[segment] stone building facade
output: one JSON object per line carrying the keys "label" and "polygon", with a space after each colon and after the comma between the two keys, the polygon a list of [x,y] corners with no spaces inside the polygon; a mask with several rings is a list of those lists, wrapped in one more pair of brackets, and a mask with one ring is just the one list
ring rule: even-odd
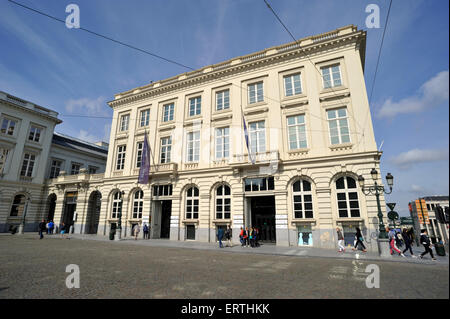
{"label": "stone building facade", "polygon": [[[151,238],[167,238],[180,241],[191,240],[215,242],[217,228],[229,225],[233,228],[233,240],[237,243],[240,227],[259,227],[261,241],[284,246],[304,245],[327,248],[336,248],[336,226],[343,228],[347,244],[353,244],[355,228],[361,227],[369,250],[377,251],[376,239],[378,229],[376,196],[364,196],[357,181],[360,174],[369,181],[372,168],[379,170],[381,152],[377,151],[364,79],[366,32],[350,25],[324,34],[313,36],[206,67],[118,94],[109,104],[114,113],[112,122],[107,164],[104,174],[81,174],[74,176],[61,176],[48,182],[47,191],[63,199],[70,191],[78,193],[76,231],[84,233],[94,232],[105,237],[118,223],[119,212],[122,213],[123,236],[130,236],[133,225],[147,223],[151,226]],[[145,136],[147,136],[151,152],[150,182],[146,185],[137,184]],[[63,218],[62,202],[57,200],[55,215]],[[91,219],[99,219],[95,228],[88,225]],[[380,195],[381,206],[386,217],[384,197]]]}

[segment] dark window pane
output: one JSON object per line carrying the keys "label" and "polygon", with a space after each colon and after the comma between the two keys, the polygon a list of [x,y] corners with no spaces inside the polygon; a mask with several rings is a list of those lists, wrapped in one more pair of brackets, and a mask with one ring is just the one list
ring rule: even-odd
{"label": "dark window pane", "polygon": [[346,200],[346,196],[345,193],[338,193],[337,196],[338,200]]}
{"label": "dark window pane", "polygon": [[217,189],[217,195],[220,195],[218,196],[222,195],[222,186],[219,186]]}
{"label": "dark window pane", "polygon": [[311,184],[307,181],[303,181],[303,191],[311,191]]}
{"label": "dark window pane", "polygon": [[199,189],[195,187],[194,188],[194,196],[199,196]]}
{"label": "dark window pane", "polygon": [[358,201],[350,201],[350,208],[359,208]]}
{"label": "dark window pane", "polygon": [[273,177],[269,177],[268,180],[268,190],[274,190],[274,179]]}
{"label": "dark window pane", "polygon": [[305,218],[313,218],[313,211],[312,210],[310,211],[305,211]]}
{"label": "dark window pane", "polygon": [[344,201],[338,201],[338,205],[339,209],[342,209],[347,208],[347,203]]}
{"label": "dark window pane", "polygon": [[187,191],[187,195],[188,197],[192,197],[192,188],[189,188]]}
{"label": "dark window pane", "polygon": [[360,217],[360,214],[359,209],[352,209],[351,212],[351,217]]}
{"label": "dark window pane", "polygon": [[224,186],[224,191],[225,195],[230,195],[231,193],[230,187],[229,187],[225,185]]}
{"label": "dark window pane", "polygon": [[302,202],[302,197],[300,196],[294,196],[294,202]]}
{"label": "dark window pane", "polygon": [[353,178],[349,177],[347,177],[347,182],[349,190],[350,189],[356,188],[356,182]]}
{"label": "dark window pane", "polygon": [[300,181],[298,181],[294,183],[293,186],[293,191],[296,192],[300,192]]}
{"label": "dark window pane", "polygon": [[198,219],[198,213],[194,213],[194,219]]}
{"label": "dark window pane", "polygon": [[302,218],[302,212],[300,211],[296,211],[295,214],[295,218]]}
{"label": "dark window pane", "polygon": [[307,202],[312,202],[312,195],[304,195],[304,201]]}
{"label": "dark window pane", "polygon": [[350,192],[347,194],[349,194],[349,198],[350,200],[354,199],[352,200],[357,200],[358,198],[357,192]]}
{"label": "dark window pane", "polygon": [[298,211],[296,210],[302,210],[302,204],[294,204],[294,210]]}
{"label": "dark window pane", "polygon": [[230,214],[231,213],[227,212],[224,214],[224,218],[226,219],[230,219]]}
{"label": "dark window pane", "polygon": [[339,210],[339,217],[348,217],[348,213],[347,210]]}
{"label": "dark window pane", "polygon": [[304,204],[305,206],[305,210],[312,210],[312,203],[306,203]]}
{"label": "dark window pane", "polygon": [[344,178],[343,177],[339,178],[336,182],[336,188],[339,189],[345,189]]}

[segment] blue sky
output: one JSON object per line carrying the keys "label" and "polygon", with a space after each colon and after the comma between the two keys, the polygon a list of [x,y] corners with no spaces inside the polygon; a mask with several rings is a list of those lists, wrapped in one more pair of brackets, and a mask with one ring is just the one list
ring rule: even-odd
{"label": "blue sky", "polygon": [[[397,212],[406,216],[408,201],[424,195],[449,195],[449,133],[448,75],[449,65],[449,2],[444,0],[394,0],[392,8],[371,105],[371,111],[377,144],[383,141],[382,175],[391,172],[395,177],[394,193],[385,199],[389,202],[397,202]],[[66,28],[63,24],[25,10],[5,0],[0,0],[0,89],[17,96],[58,111],[64,121],[56,131],[91,141],[109,140],[110,120],[69,117],[79,114],[109,117],[113,114],[105,102],[113,99],[114,94],[187,71],[187,70],[77,30]],[[77,1],[47,0],[16,0],[21,3],[65,20],[67,4],[74,3],[80,7],[82,27],[101,33],[195,68],[201,67],[291,41],[290,37],[261,0],[114,0],[81,0]],[[366,29],[366,6],[371,3],[379,4],[382,28],[390,1],[318,0],[272,0],[271,4],[297,39],[317,34],[350,24]],[[367,89],[370,94],[383,29],[368,29],[365,71]]]}

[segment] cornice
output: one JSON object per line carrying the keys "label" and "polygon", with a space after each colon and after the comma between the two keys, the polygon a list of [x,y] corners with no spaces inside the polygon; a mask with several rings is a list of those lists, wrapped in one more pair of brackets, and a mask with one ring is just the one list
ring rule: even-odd
{"label": "cornice", "polygon": [[[311,41],[308,37],[306,40],[313,43],[302,45],[305,40],[300,40],[300,44],[293,42],[274,48],[255,53],[245,57],[237,58],[198,70],[180,75],[139,88],[116,95],[116,100],[108,102],[111,108],[119,107],[120,106],[181,89],[197,85],[238,74],[265,66],[298,58],[306,58],[305,52],[309,56],[337,47],[344,47],[348,45],[355,44],[359,45],[365,38],[366,32],[361,30],[357,31],[352,32],[328,38],[324,35],[319,35],[318,41]],[[327,33],[328,34],[334,34],[337,30]],[[321,36],[326,37],[321,40]]]}

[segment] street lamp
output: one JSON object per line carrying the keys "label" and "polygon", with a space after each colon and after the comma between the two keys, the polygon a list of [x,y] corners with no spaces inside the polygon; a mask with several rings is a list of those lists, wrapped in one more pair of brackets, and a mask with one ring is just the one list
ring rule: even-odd
{"label": "street lamp", "polygon": [[27,212],[28,206],[30,200],[29,196],[26,200],[23,213],[23,217],[20,226],[19,224],[19,228],[18,233],[20,234],[24,234],[25,222],[25,220]]}
{"label": "street lamp", "polygon": [[392,193],[393,185],[393,180],[394,178],[389,172],[386,176],[386,180],[390,190],[389,192],[386,191],[384,185],[377,185],[377,178],[378,174],[377,169],[373,168],[370,173],[375,185],[366,187],[364,185],[365,180],[363,176],[360,175],[358,178],[358,181],[363,192],[366,196],[372,194],[376,196],[378,210],[379,226],[379,238],[387,238],[387,235],[383,221],[383,215],[381,210],[381,206],[380,202],[379,197],[381,193],[389,194]]}
{"label": "street lamp", "polygon": [[116,240],[121,240],[122,223],[121,219],[122,217],[123,199],[125,192],[123,191],[120,192],[121,196],[120,209],[118,213],[118,222],[117,233]]}

